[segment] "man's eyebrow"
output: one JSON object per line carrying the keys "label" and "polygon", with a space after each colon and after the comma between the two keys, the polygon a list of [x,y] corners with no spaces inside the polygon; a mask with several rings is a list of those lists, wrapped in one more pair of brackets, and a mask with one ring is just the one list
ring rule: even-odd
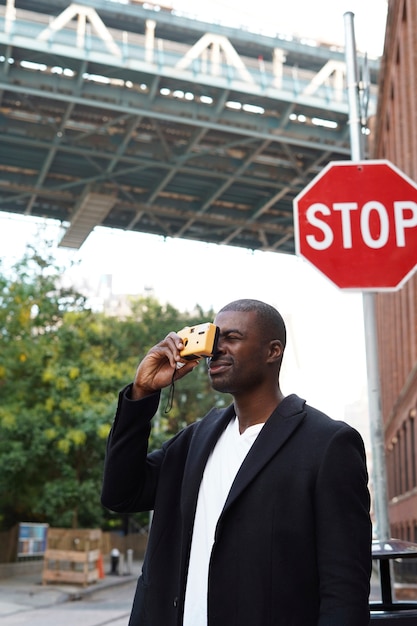
{"label": "man's eyebrow", "polygon": [[234,329],[232,328],[230,329],[225,329],[220,331],[220,333],[223,337],[224,336],[231,334],[237,334],[241,336],[243,336],[243,332],[238,329]]}

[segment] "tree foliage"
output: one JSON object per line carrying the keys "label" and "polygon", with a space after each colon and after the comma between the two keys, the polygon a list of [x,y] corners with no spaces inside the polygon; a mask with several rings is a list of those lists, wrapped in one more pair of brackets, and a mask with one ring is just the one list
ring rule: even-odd
{"label": "tree foliage", "polygon": [[[106,515],[99,500],[106,439],[114,416],[118,391],[131,381],[139,361],[153,345],[171,331],[212,318],[213,313],[197,309],[193,315],[182,313],[169,304],[163,305],[153,298],[141,297],[131,301],[131,315],[121,320],[88,309],[85,298],[74,289],[62,287],[62,269],[56,266],[51,255],[42,255],[30,247],[23,259],[7,272],[0,269],[0,327],[1,337],[0,370],[0,527],[7,528],[20,521],[47,521],[51,526],[94,527],[103,526]],[[155,425],[151,447],[156,446],[190,422],[200,417],[214,404],[223,405],[228,399],[210,388],[203,362],[192,374],[176,384],[171,411],[165,412],[169,390],[165,390]]]}

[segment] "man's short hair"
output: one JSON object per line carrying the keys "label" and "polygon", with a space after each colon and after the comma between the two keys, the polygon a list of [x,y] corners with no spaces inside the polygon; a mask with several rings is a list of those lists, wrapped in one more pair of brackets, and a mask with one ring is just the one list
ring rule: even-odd
{"label": "man's short hair", "polygon": [[286,328],[285,323],[281,315],[276,308],[264,302],[254,299],[239,299],[228,304],[221,308],[218,313],[229,311],[234,311],[249,312],[254,311],[257,315],[261,328],[268,337],[268,340],[277,339],[281,341],[283,348],[285,348],[286,342]]}

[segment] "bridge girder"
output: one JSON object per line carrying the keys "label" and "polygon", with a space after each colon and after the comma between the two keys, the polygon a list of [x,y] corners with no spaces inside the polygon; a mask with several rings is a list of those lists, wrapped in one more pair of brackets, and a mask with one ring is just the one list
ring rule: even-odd
{"label": "bridge girder", "polygon": [[[344,51],[281,37],[261,36],[241,30],[206,24],[170,13],[153,11],[133,2],[121,5],[105,0],[85,0],[79,5],[60,0],[41,2],[7,0],[0,9],[0,210],[55,219],[68,226],[61,245],[79,248],[95,225],[272,251],[294,253],[292,200],[329,160],[349,159],[348,106],[344,88]],[[375,110],[378,61],[370,61],[370,116]]]}

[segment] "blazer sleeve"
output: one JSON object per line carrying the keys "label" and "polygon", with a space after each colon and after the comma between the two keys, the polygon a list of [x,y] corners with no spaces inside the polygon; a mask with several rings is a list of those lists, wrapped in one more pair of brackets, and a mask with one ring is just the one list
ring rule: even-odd
{"label": "blazer sleeve", "polygon": [[332,437],[324,453],[317,479],[315,503],[316,509],[316,532],[320,582],[320,618],[317,626],[367,626],[369,622],[369,594],[370,590],[372,531],[370,516],[370,501],[364,444],[359,433],[348,425],[343,425]]}
{"label": "blazer sleeve", "polygon": [[107,441],[101,497],[102,504],[108,509],[119,512],[129,512],[151,510],[153,507],[159,467],[163,457],[163,451],[159,451],[150,455],[153,459],[148,461],[148,443],[151,427],[151,419],[155,414],[159,404],[160,394],[156,393],[141,400],[130,400],[130,386],[120,391],[116,415]]}

